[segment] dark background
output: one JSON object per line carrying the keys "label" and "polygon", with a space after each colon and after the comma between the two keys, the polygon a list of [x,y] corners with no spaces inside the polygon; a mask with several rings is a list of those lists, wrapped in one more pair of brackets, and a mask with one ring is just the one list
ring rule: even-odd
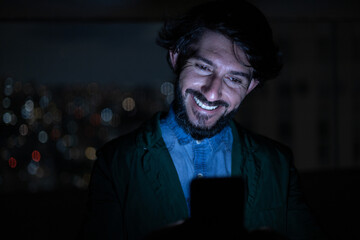
{"label": "dark background", "polygon": [[[173,97],[172,93],[174,77],[170,71],[165,60],[166,52],[155,44],[155,38],[164,17],[182,12],[200,1],[127,0],[49,1],[2,0],[0,4],[0,184],[0,211],[4,224],[0,225],[1,236],[24,237],[28,239],[80,239],[87,198],[87,187],[95,157],[94,151],[107,141],[134,128],[160,110],[166,110]],[[284,59],[284,68],[279,77],[256,91],[246,99],[236,117],[245,127],[289,145],[294,153],[294,161],[300,173],[306,198],[326,232],[334,239],[355,239],[360,237],[357,230],[359,212],[360,152],[360,94],[360,4],[354,0],[342,1],[326,0],[304,1],[257,0],[252,2],[264,12],[273,28],[274,36],[282,51]]]}

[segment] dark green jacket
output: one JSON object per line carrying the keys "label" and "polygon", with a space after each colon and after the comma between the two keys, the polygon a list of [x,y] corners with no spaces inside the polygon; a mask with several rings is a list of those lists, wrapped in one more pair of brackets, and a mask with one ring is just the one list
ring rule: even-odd
{"label": "dark green jacket", "polygon": [[[89,189],[89,220],[87,224],[88,237],[96,239],[139,239],[153,231],[180,220],[188,218],[187,206],[177,173],[169,153],[162,138],[159,123],[160,114],[157,114],[153,119],[134,132],[116,139],[105,145],[98,153],[98,159],[94,166]],[[291,152],[285,147],[278,143],[261,136],[250,133],[236,126],[232,121],[231,125],[233,137],[232,156],[232,176],[242,176],[247,184],[247,198],[245,206],[245,226],[249,231],[263,227],[269,227],[293,239],[313,239],[318,232],[299,187],[298,175],[292,163]]]}

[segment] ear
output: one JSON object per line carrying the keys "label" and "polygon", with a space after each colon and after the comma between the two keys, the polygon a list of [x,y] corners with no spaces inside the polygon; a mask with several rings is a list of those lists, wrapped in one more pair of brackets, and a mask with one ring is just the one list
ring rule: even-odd
{"label": "ear", "polygon": [[252,90],[256,89],[255,88],[259,83],[259,81],[258,80],[253,78],[250,83],[246,93],[247,96]]}
{"label": "ear", "polygon": [[176,69],[176,65],[178,56],[178,53],[173,51],[174,50],[169,50],[169,55],[172,67],[174,68],[172,69]]}

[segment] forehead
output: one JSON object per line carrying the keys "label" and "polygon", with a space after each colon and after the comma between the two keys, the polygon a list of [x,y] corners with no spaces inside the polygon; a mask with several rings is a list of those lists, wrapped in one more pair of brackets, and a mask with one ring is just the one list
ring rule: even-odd
{"label": "forehead", "polygon": [[249,67],[250,65],[246,55],[243,50],[227,37],[222,34],[209,30],[204,32],[204,33],[197,44],[196,43],[197,53],[203,56],[203,55],[214,58],[212,60],[222,60],[227,62],[227,64],[233,63],[234,64],[239,64],[243,66]]}

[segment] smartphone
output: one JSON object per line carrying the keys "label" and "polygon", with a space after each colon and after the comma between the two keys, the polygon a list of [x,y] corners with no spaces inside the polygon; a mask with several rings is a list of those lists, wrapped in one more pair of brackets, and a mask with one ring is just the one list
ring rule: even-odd
{"label": "smartphone", "polygon": [[243,228],[244,210],[244,205],[245,201],[244,196],[244,180],[240,177],[233,177],[229,178],[197,178],[192,181],[190,187],[190,213],[192,219],[201,219],[201,221],[210,222],[215,222],[218,226],[222,225],[230,227]]}

